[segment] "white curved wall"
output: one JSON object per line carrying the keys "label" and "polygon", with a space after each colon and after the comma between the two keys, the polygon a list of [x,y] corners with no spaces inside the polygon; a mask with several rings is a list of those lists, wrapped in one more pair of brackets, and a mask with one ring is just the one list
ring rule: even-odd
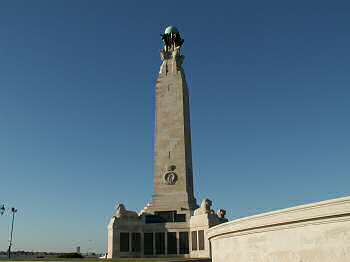
{"label": "white curved wall", "polygon": [[350,262],[350,197],[345,197],[316,203],[294,207],[235,220],[213,227],[208,230],[208,237],[211,243],[213,262],[330,262]]}

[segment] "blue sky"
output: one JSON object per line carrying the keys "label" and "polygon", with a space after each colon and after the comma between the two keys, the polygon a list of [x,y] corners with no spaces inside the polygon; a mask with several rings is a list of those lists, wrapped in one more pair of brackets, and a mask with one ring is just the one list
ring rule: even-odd
{"label": "blue sky", "polygon": [[[159,51],[161,47],[160,34],[168,24],[177,25],[185,40],[183,52],[186,57],[184,67],[190,91],[195,192],[198,200],[208,196],[213,200],[214,208],[226,208],[230,219],[301,204],[349,195],[350,171],[350,64],[349,1],[203,1],[199,2],[191,1],[21,1],[0,1],[0,202],[18,208],[15,225],[14,249],[57,251],[71,251],[79,245],[85,250],[103,252],[106,248],[107,226],[116,202],[122,201],[128,209],[141,210],[152,196],[155,84],[160,64]],[[7,249],[10,220],[9,215],[0,217],[0,250]]]}

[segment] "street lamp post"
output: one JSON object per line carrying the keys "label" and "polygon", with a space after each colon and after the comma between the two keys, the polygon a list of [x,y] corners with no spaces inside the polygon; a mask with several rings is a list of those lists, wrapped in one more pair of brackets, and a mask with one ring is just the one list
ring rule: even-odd
{"label": "street lamp post", "polygon": [[0,215],[3,215],[5,211],[5,207],[2,203],[0,210]]}
{"label": "street lamp post", "polygon": [[12,215],[12,221],[11,230],[10,239],[8,251],[8,258],[11,259],[11,249],[12,243],[13,231],[14,223],[15,213],[17,212],[17,208],[16,210],[13,206],[11,209]]}

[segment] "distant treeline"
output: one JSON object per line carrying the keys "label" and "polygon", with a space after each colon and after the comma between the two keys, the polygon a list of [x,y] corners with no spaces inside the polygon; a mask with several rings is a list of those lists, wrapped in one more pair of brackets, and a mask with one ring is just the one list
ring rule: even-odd
{"label": "distant treeline", "polygon": [[[66,253],[49,252],[43,252],[27,251],[21,250],[19,251],[11,251],[11,254],[24,255],[49,255],[51,256],[58,255],[56,256],[61,255]],[[0,251],[0,255],[6,255],[9,253],[6,251]]]}

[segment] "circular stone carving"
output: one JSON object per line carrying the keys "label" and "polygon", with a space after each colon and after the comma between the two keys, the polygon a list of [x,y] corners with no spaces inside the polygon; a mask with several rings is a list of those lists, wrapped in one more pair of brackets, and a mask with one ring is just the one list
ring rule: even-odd
{"label": "circular stone carving", "polygon": [[174,185],[176,183],[177,179],[177,174],[174,172],[169,172],[165,174],[164,177],[165,183],[169,185]]}

